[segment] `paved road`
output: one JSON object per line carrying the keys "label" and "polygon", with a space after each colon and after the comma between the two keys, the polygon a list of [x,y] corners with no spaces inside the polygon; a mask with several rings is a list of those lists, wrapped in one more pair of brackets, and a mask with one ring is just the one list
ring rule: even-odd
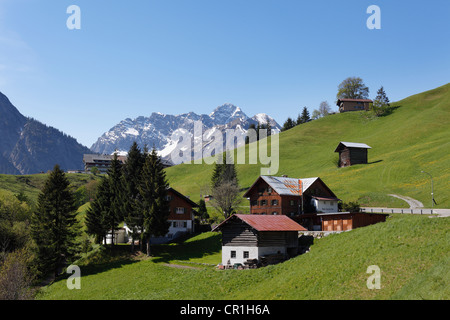
{"label": "paved road", "polygon": [[424,207],[423,203],[422,203],[419,201],[410,197],[393,194],[387,194],[390,196],[398,198],[406,202],[407,202],[411,209],[412,208],[422,208]]}
{"label": "paved road", "polygon": [[423,214],[427,215],[432,214],[436,214],[440,217],[450,217],[450,209],[436,209],[414,208],[391,208],[371,207],[362,207],[361,210],[362,212],[375,213],[393,213],[416,214]]}

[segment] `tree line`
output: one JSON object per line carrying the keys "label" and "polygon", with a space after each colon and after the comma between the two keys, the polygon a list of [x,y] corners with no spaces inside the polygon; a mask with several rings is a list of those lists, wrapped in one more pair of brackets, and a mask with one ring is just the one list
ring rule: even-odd
{"label": "tree line", "polygon": [[[336,97],[336,101],[339,99],[369,99],[369,89],[360,77],[348,77],[339,84]],[[281,131],[285,131],[304,123],[324,117],[332,113],[330,105],[327,101],[322,101],[317,109],[314,109],[311,116],[306,106],[302,110],[295,121],[292,117],[288,117],[284,123]],[[370,107],[370,111],[376,116],[383,116],[392,112],[392,108],[383,86],[381,86],[377,93],[377,94]]]}
{"label": "tree line", "polygon": [[115,154],[106,176],[102,178],[98,188],[96,198],[87,211],[85,221],[88,234],[93,235],[97,244],[105,243],[107,234],[111,234],[111,239],[113,246],[115,241],[115,232],[121,222],[125,222],[127,226],[131,231],[132,241],[132,250],[134,250],[134,242],[138,241],[140,250],[150,255],[150,245],[151,237],[157,237],[164,236],[169,230],[169,203],[167,197],[167,192],[169,187],[162,162],[155,149],[150,152],[146,150],[142,152],[135,141],[128,152],[127,160],[124,165]]}

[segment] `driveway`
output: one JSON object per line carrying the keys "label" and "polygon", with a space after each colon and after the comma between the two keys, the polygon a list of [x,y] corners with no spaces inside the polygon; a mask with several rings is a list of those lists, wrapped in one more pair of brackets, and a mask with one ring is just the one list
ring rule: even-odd
{"label": "driveway", "polygon": [[390,196],[398,198],[406,202],[407,202],[411,209],[418,208],[422,208],[425,206],[421,202],[415,199],[405,196],[398,195],[394,194],[387,194]]}

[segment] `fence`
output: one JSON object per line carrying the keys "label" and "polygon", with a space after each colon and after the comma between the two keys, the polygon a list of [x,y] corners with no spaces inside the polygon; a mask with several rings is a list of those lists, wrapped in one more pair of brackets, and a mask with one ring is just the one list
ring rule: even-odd
{"label": "fence", "polygon": [[372,213],[399,213],[404,214],[402,213],[409,214],[435,214],[434,210],[432,209],[416,208],[361,208],[361,212]]}

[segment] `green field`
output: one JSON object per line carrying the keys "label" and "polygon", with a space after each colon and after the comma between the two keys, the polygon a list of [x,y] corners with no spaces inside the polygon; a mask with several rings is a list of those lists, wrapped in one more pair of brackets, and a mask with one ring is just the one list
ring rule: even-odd
{"label": "green field", "polygon": [[[442,253],[450,252],[450,220],[446,218],[431,218],[427,216],[394,214],[386,222],[315,240],[309,252],[280,264],[257,269],[243,270],[216,270],[213,265],[221,262],[220,243],[220,234],[203,233],[180,244],[154,246],[153,258],[129,255],[129,246],[120,246],[112,256],[107,249],[94,251],[91,255],[77,262],[81,267],[81,290],[68,290],[64,278],[41,290],[38,299],[134,299],[209,300],[322,299],[450,299],[449,256]],[[381,273],[381,289],[367,289],[367,268],[372,265],[379,266]]]}
{"label": "green field", "polygon": [[[434,182],[434,190],[437,208],[450,208],[450,84],[390,104],[394,107],[392,114],[381,117],[373,117],[370,113],[362,111],[331,115],[296,127],[280,134],[280,168],[276,175],[303,178],[319,176],[334,192],[344,202],[357,200],[364,206],[408,207],[407,202],[388,196],[388,194],[397,194],[411,197],[420,201],[427,207],[431,207],[431,189],[430,178],[420,171],[424,170],[432,174]],[[212,165],[183,164],[167,169],[167,174],[172,187],[198,201],[201,194],[205,195],[212,171]],[[337,169],[338,154],[333,152],[340,141],[357,142],[365,143],[372,147],[369,151],[369,164]],[[237,166],[239,181],[243,189],[250,187],[260,174],[260,165],[241,164]],[[243,201],[243,206],[248,206],[248,201]]]}

